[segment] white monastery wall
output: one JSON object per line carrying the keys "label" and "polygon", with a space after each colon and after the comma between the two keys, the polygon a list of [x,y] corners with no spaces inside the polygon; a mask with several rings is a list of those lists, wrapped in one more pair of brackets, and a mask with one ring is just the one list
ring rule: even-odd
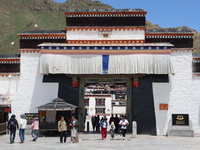
{"label": "white monastery wall", "polygon": [[6,95],[4,94],[6,94],[10,95],[10,99],[8,102],[7,100],[5,101],[0,100],[0,104],[10,104],[12,100],[12,96],[16,94],[18,85],[19,78],[18,75],[15,74],[15,76],[13,75],[10,77],[4,77],[6,76],[2,77],[1,75],[0,80],[0,86],[1,84],[0,89],[1,93],[0,94]]}
{"label": "white monastery wall", "polygon": [[117,105],[113,106],[112,110],[113,108],[113,114],[117,114],[119,118],[119,114],[121,114],[125,115],[126,113],[126,106],[115,106]]}
{"label": "white monastery wall", "polygon": [[[67,39],[70,40],[144,40],[145,38],[145,31],[141,30],[137,30],[129,31],[131,30],[126,30],[124,31],[113,31],[109,33],[98,31],[68,31],[67,34]],[[107,37],[103,37],[103,34],[109,34],[109,36]]]}
{"label": "white monastery wall", "polygon": [[191,96],[191,100],[194,105],[193,104],[193,108],[191,108],[191,112],[193,112],[191,116],[190,117],[190,121],[192,117],[193,121],[192,119],[193,130],[195,131],[195,135],[198,136],[200,136],[200,90],[199,92],[200,86],[200,77],[195,75],[193,75],[192,84],[191,90],[192,94]]}
{"label": "white monastery wall", "polygon": [[95,103],[95,97],[89,97],[89,101],[88,114],[90,116],[95,115],[95,105],[96,101]]}
{"label": "white monastery wall", "polygon": [[37,107],[46,103],[50,102],[52,99],[57,98],[58,88],[58,83],[42,83],[43,75],[40,75],[39,68],[39,60],[40,54],[38,53],[21,53],[21,57],[20,76],[18,82],[17,80],[16,88],[16,92],[14,92],[11,96],[12,101],[11,102],[12,114],[15,114],[18,119],[21,113],[37,113],[38,111]]}
{"label": "white monastery wall", "polygon": [[[195,133],[195,135],[199,135],[200,133],[199,125],[200,117],[199,119],[200,111],[199,112],[200,104],[200,95],[197,89],[199,89],[200,87],[200,78],[196,76],[193,76],[192,69],[192,52],[190,51],[177,51],[172,53],[172,58],[175,75],[173,75],[169,76],[169,83],[153,83],[154,101],[156,117],[156,121],[157,131],[158,135],[166,135],[172,118],[171,117],[172,114],[189,114],[189,118],[193,129]],[[159,103],[164,103],[168,104],[168,110],[159,110]]]}

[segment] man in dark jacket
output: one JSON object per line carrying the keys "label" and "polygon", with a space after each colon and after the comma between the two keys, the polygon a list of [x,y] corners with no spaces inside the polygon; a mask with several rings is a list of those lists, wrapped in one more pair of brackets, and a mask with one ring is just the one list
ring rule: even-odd
{"label": "man in dark jacket", "polygon": [[7,127],[10,132],[10,144],[14,143],[15,138],[16,130],[17,129],[19,128],[17,120],[14,118],[17,116],[14,115],[13,114],[8,122],[8,126]]}
{"label": "man in dark jacket", "polygon": [[95,130],[95,117],[96,119],[95,115],[92,115],[91,120],[93,128],[93,133]]}

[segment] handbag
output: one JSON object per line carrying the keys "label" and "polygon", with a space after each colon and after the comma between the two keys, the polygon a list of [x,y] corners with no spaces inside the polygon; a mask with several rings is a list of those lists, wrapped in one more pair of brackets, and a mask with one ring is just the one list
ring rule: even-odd
{"label": "handbag", "polygon": [[69,135],[67,131],[66,130],[65,136],[68,137],[69,137]]}

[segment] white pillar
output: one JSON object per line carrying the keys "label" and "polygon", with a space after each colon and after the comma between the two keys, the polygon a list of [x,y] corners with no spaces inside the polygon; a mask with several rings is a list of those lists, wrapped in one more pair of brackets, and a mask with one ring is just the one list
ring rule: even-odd
{"label": "white pillar", "polygon": [[136,138],[137,136],[137,125],[136,121],[133,121],[132,124],[132,138]]}

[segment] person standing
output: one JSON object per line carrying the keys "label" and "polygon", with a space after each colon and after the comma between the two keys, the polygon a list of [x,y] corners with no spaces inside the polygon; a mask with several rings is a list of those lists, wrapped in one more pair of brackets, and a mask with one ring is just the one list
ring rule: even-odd
{"label": "person standing", "polygon": [[71,119],[70,126],[72,127],[71,132],[71,143],[78,143],[79,142],[78,137],[78,121],[73,115],[72,117],[72,121]]}
{"label": "person standing", "polygon": [[32,132],[31,132],[33,139],[33,141],[36,141],[37,139],[38,132],[39,128],[39,124],[38,117],[34,116],[33,117],[32,123],[30,129],[32,129]]}
{"label": "person standing", "polygon": [[100,123],[101,131],[102,139],[106,139],[107,133],[107,126],[108,128],[107,118],[103,118],[103,119]]}
{"label": "person standing", "polygon": [[119,119],[117,114],[116,114],[114,119],[115,129],[115,133],[118,133],[119,127]]}
{"label": "person standing", "polygon": [[123,116],[121,122],[120,120],[119,124],[121,127],[121,132],[123,137],[123,141],[124,140],[127,128],[127,127],[129,124],[128,120],[124,118],[126,117]]}
{"label": "person standing", "polygon": [[92,125],[93,129],[93,133],[95,130],[95,117],[96,119],[95,115],[92,115],[91,120]]}
{"label": "person standing", "polygon": [[14,118],[17,117],[13,114],[8,122],[7,128],[10,132],[10,144],[14,143],[16,132],[17,129],[19,128],[17,120]]}
{"label": "person standing", "polygon": [[99,115],[96,115],[95,118],[95,122],[96,132],[99,132],[101,130],[99,129],[100,123],[100,119]]}
{"label": "person standing", "polygon": [[114,138],[115,126],[114,122],[112,120],[110,127],[110,131],[112,139],[113,141]]}
{"label": "person standing", "polygon": [[22,114],[20,115],[21,119],[19,123],[19,128],[20,128],[19,132],[19,136],[21,141],[20,143],[24,143],[25,137],[24,138],[24,133],[26,128],[27,122],[25,114]]}
{"label": "person standing", "polygon": [[109,125],[111,125],[111,122],[115,122],[115,118],[112,113],[109,121]]}
{"label": "person standing", "polygon": [[62,143],[63,142],[63,138],[64,136],[64,143],[66,143],[66,139],[67,125],[65,121],[63,116],[61,116],[59,121],[58,124],[58,130],[60,133],[60,143]]}

